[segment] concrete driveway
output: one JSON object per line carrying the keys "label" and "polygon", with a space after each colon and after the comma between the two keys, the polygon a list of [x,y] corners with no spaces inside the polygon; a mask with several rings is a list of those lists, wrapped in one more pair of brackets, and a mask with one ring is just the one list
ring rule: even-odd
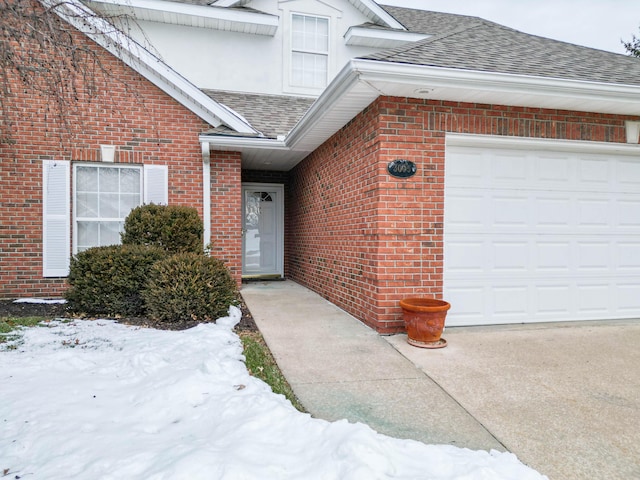
{"label": "concrete driveway", "polygon": [[242,294],[279,365],[300,400],[312,415],[332,421],[345,418],[350,421],[366,423],[379,432],[396,437],[476,449],[510,450],[522,461],[553,480],[589,480],[640,479],[640,320],[543,324],[510,326],[449,328],[444,334],[449,346],[438,350],[425,350],[407,345],[405,335],[383,337],[315,293],[291,281],[254,283],[243,286]]}
{"label": "concrete driveway", "polygon": [[509,326],[450,328],[442,335],[450,342],[445,349],[426,351],[409,346],[404,335],[386,337],[388,341],[454,398],[510,451],[517,453],[520,460],[555,480],[582,479],[640,479],[640,321],[587,322]]}

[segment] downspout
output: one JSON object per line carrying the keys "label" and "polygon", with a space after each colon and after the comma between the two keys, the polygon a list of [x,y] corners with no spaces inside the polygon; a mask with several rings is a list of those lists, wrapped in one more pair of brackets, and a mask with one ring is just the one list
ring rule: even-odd
{"label": "downspout", "polygon": [[208,142],[202,142],[201,145],[202,149],[203,171],[203,223],[204,225],[203,240],[205,250],[206,250],[211,241],[211,178],[210,155],[210,146]]}

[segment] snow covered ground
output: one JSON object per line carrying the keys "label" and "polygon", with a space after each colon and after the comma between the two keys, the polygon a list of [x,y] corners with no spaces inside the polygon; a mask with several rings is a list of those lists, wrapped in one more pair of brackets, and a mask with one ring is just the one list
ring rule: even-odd
{"label": "snow covered ground", "polygon": [[140,479],[149,480],[172,479],[261,479],[333,479],[373,480],[386,479],[530,480],[547,478],[520,463],[513,454],[479,451],[391,438],[377,433],[365,425],[342,421],[331,423],[297,412],[284,397],[274,394],[265,383],[249,375],[243,362],[241,342],[232,329],[240,318],[240,311],[232,306],[229,317],[185,331],[164,331],[124,326],[111,321],[52,322],[43,327],[26,329],[14,348],[0,350],[0,478],[39,480],[68,479]]}

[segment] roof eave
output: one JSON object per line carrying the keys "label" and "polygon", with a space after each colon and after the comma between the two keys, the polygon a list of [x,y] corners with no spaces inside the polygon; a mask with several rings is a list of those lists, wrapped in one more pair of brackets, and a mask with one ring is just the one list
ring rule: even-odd
{"label": "roof eave", "polygon": [[[211,136],[200,136],[201,141],[210,141],[222,148],[232,149],[233,147],[252,150],[257,148],[276,149],[287,152],[289,167],[293,166],[338,131],[379,96],[395,96],[441,100],[460,101],[461,92],[476,92],[481,97],[479,103],[489,103],[509,105],[509,99],[519,99],[514,105],[556,109],[640,116],[640,86],[612,84],[473,71],[355,59],[348,63],[286,137],[283,141],[265,140],[250,138],[218,138],[213,141]],[[452,94],[451,99],[438,94],[438,89],[445,89]],[[583,109],[575,108],[579,104]]]}
{"label": "roof eave", "polygon": [[368,83],[383,95],[466,102],[465,98],[481,98],[477,103],[499,104],[614,114],[640,115],[640,85],[631,85],[511,74],[398,63],[373,60],[355,59],[351,65],[358,71],[360,80]]}
{"label": "roof eave", "polygon": [[430,38],[430,35],[416,33],[404,31],[379,29],[380,28],[368,28],[357,26],[349,28],[347,32],[344,36],[346,45],[355,46],[364,46],[384,49],[396,47]]}
{"label": "roof eave", "polygon": [[255,11],[244,11],[216,6],[204,6],[166,1],[150,0],[89,0],[89,4],[99,4],[108,11],[124,8],[133,13],[137,18],[163,23],[192,26],[248,33],[259,35],[272,36],[277,32],[279,20],[277,16]]}
{"label": "roof eave", "polygon": [[93,15],[87,7],[77,0],[67,0],[63,5],[55,0],[38,0],[47,8],[57,7],[53,11],[64,20],[97,43],[195,114],[209,124],[216,127],[222,124],[241,133],[256,135],[260,133],[239,117],[207,96],[195,86],[164,63],[139,44],[116,29],[104,19]]}
{"label": "roof eave", "polygon": [[373,0],[348,0],[353,5],[362,13],[366,15],[369,19],[378,24],[390,27],[391,28],[401,30],[406,30],[406,27],[399,22],[391,15]]}

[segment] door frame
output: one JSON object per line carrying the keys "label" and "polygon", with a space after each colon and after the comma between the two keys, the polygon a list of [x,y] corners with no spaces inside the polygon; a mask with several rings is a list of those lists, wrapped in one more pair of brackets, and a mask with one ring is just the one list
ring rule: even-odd
{"label": "door frame", "polygon": [[[241,186],[242,196],[241,204],[242,252],[241,256],[242,260],[242,279],[261,278],[284,278],[284,184],[248,182],[243,182]],[[276,192],[276,226],[276,271],[268,273],[250,274],[245,274],[245,249],[246,245],[245,224],[246,219],[245,212],[245,199],[246,191],[267,191]]]}

